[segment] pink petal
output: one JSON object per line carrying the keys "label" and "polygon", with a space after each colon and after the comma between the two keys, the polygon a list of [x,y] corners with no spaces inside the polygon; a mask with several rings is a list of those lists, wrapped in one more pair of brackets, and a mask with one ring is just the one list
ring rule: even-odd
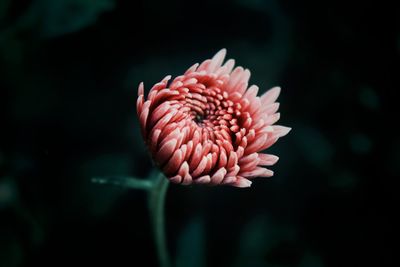
{"label": "pink petal", "polygon": [[196,71],[196,70],[199,65],[199,63],[197,63],[193,65],[185,72],[184,76],[185,75],[186,75],[195,71]]}
{"label": "pink petal", "polygon": [[226,176],[221,183],[222,184],[226,185],[227,184],[231,185],[232,184],[235,182],[236,182],[237,178],[236,176]]}
{"label": "pink petal", "polygon": [[237,166],[238,160],[237,155],[234,151],[230,151],[229,157],[227,165],[227,169],[229,169],[235,166],[236,164]]}
{"label": "pink petal", "polygon": [[164,116],[166,117],[161,118],[156,124],[156,125],[153,126],[153,129],[162,129],[167,125],[174,115],[173,113],[168,113]]}
{"label": "pink petal", "polygon": [[217,185],[215,184],[220,184],[224,178],[227,172],[225,168],[221,168],[216,172],[215,173],[211,178],[211,183]]}
{"label": "pink petal", "polygon": [[247,90],[243,96],[243,97],[248,99],[250,102],[254,102],[253,101],[257,95],[259,89],[258,86],[254,85],[250,86],[248,90]]}
{"label": "pink petal", "polygon": [[211,61],[212,60],[208,59],[204,61],[203,61],[198,68],[197,71],[198,72],[204,71],[204,74],[206,74],[209,66],[210,66],[211,62]]}
{"label": "pink petal", "polygon": [[186,161],[189,160],[190,157],[192,153],[193,146],[193,142],[191,139],[187,144],[187,150],[186,155],[184,160]]}
{"label": "pink petal", "polygon": [[246,69],[245,69],[243,73],[242,72],[241,81],[244,82],[248,83],[249,79],[251,75],[251,74],[250,70]]}
{"label": "pink petal", "polygon": [[261,112],[269,115],[273,114],[278,111],[280,104],[279,102],[274,102],[274,103],[263,106],[262,110],[263,111]]}
{"label": "pink petal", "polygon": [[150,137],[151,137],[150,147],[153,152],[157,149],[160,133],[161,135],[161,130],[159,129],[157,129],[153,131]]}
{"label": "pink petal", "polygon": [[210,183],[211,179],[209,175],[204,175],[206,176],[202,176],[194,180],[195,183],[200,184],[206,184]]}
{"label": "pink petal", "polygon": [[207,155],[207,160],[205,169],[202,171],[205,173],[209,173],[211,169],[215,164],[213,166],[213,154],[215,154],[215,159],[216,157],[216,153],[210,153],[208,154]]}
{"label": "pink petal", "polygon": [[189,173],[189,166],[187,162],[185,160],[181,165],[178,171],[178,175],[182,176],[183,177],[187,176]]}
{"label": "pink petal", "polygon": [[168,175],[175,173],[179,168],[180,167],[183,160],[182,151],[180,150],[176,150],[165,166],[163,170]]}
{"label": "pink petal", "polygon": [[226,53],[226,49],[222,49],[212,58],[211,63],[208,68],[208,71],[211,72],[215,72],[221,65],[225,57]]}
{"label": "pink petal", "polygon": [[258,165],[259,165],[260,160],[261,159],[257,158],[253,161],[248,162],[244,164],[241,164],[240,167],[240,171],[242,172],[254,170],[257,166]]}
{"label": "pink petal", "polygon": [[178,172],[179,175],[183,177],[182,184],[187,185],[191,184],[193,179],[189,173],[189,166],[187,162],[185,160],[181,166]]}
{"label": "pink petal", "polygon": [[163,140],[161,141],[160,146],[162,146],[169,141],[173,139],[178,140],[178,138],[181,133],[179,128],[175,128],[172,132],[168,133],[168,135],[163,138],[165,139],[159,138]]}
{"label": "pink petal", "polygon": [[171,140],[165,143],[156,154],[156,158],[158,163],[163,164],[170,158],[176,147],[177,140],[175,139],[171,139]]}
{"label": "pink petal", "polygon": [[186,80],[183,82],[184,87],[185,86],[187,86],[193,84],[195,84],[199,81],[195,78],[191,78]]}
{"label": "pink petal", "polygon": [[193,171],[192,176],[195,177],[196,177],[203,173],[203,172],[206,167],[207,161],[207,157],[205,156],[203,156],[202,159],[195,170]]}
{"label": "pink petal", "polygon": [[274,114],[273,114],[267,117],[265,122],[266,124],[271,125],[277,122],[280,118],[280,113],[276,113]]}
{"label": "pink petal", "polygon": [[242,164],[246,164],[255,160],[258,158],[258,153],[252,153],[244,157],[240,158],[239,162],[242,166]]}
{"label": "pink petal", "polygon": [[261,101],[263,106],[270,104],[272,104],[278,97],[280,93],[281,89],[280,87],[273,87],[261,96]]}
{"label": "pink petal", "polygon": [[242,141],[240,143],[240,147],[241,147],[245,149],[246,149],[248,144],[247,139],[247,138],[245,135],[242,139]]}
{"label": "pink petal", "polygon": [[276,126],[273,126],[274,130],[274,136],[278,137],[279,138],[284,136],[288,134],[291,130],[291,128],[289,127],[282,126],[278,125],[274,125]]}
{"label": "pink petal", "polygon": [[229,92],[234,92],[233,89],[234,89],[236,84],[240,82],[241,76],[244,71],[245,70],[241,67],[236,67],[231,74],[230,79],[225,89]]}
{"label": "pink petal", "polygon": [[144,84],[142,81],[139,85],[138,90],[138,95],[141,96],[139,95],[144,95]]}
{"label": "pink petal", "polygon": [[218,164],[218,168],[226,167],[227,159],[227,157],[226,152],[224,148],[220,147],[220,155]]}
{"label": "pink petal", "polygon": [[202,145],[199,143],[198,143],[192,154],[191,161],[190,159],[189,165],[191,170],[194,170],[196,168],[200,161],[202,157]]}
{"label": "pink petal", "polygon": [[226,151],[230,153],[230,151],[233,151],[234,150],[232,144],[229,142],[225,140],[224,139],[222,145]]}
{"label": "pink petal", "polygon": [[275,164],[279,159],[279,157],[274,155],[268,154],[259,153],[258,156],[260,159],[259,165],[266,166],[271,166]]}
{"label": "pink petal", "polygon": [[149,125],[151,127],[160,119],[169,111],[171,107],[168,101],[166,102],[165,102],[160,105],[152,112]]}
{"label": "pink petal", "polygon": [[226,176],[235,176],[239,173],[240,169],[241,168],[237,165],[234,165],[232,168],[228,169],[228,174],[227,172]]}
{"label": "pink petal", "polygon": [[269,177],[273,176],[273,171],[270,170],[265,168],[260,167],[256,167],[254,170],[248,171],[240,172],[240,176],[241,175],[245,177]]}
{"label": "pink petal", "polygon": [[251,154],[255,152],[261,151],[260,150],[263,145],[264,145],[267,140],[267,136],[268,135],[264,134],[254,140],[254,142],[248,145],[245,151],[245,153],[246,155]]}
{"label": "pink petal", "polygon": [[244,148],[240,146],[237,148],[237,149],[236,153],[238,158],[242,158],[242,157],[244,154]]}
{"label": "pink petal", "polygon": [[206,141],[204,145],[203,143],[203,149],[201,153],[203,155],[207,155],[211,149],[212,148],[212,144],[214,144],[210,141],[207,141],[207,143]]}
{"label": "pink petal", "polygon": [[170,180],[173,184],[174,183],[178,184],[182,182],[182,177],[179,175],[175,175],[177,176],[171,177],[169,178],[169,182]]}
{"label": "pink petal", "polygon": [[271,136],[269,137],[268,137],[266,142],[265,143],[260,149],[259,151],[265,150],[266,149],[273,145],[278,139],[277,137]]}
{"label": "pink petal", "polygon": [[146,128],[147,120],[149,113],[149,108],[147,107],[148,108],[144,108],[141,113],[139,119],[141,126],[143,136],[146,136],[147,132]]}
{"label": "pink petal", "polygon": [[262,105],[260,97],[255,96],[252,100],[251,99],[250,105],[248,109],[249,113],[253,116],[254,119],[252,120],[256,120],[258,119],[257,116],[258,114],[262,114]]}
{"label": "pink petal", "polygon": [[235,182],[232,184],[231,185],[236,187],[243,188],[250,187],[252,183],[251,181],[245,178],[238,176]]}
{"label": "pink petal", "polygon": [[137,110],[137,115],[139,116],[142,110],[143,105],[144,101],[144,96],[142,95],[140,95],[137,100],[136,106]]}
{"label": "pink petal", "polygon": [[238,84],[234,86],[231,91],[234,92],[236,92],[238,94],[242,94],[240,95],[244,94],[248,86],[248,82],[244,81],[241,81],[237,83]]}
{"label": "pink petal", "polygon": [[137,114],[139,115],[141,112],[144,101],[144,85],[142,81],[139,85],[138,90],[137,108]]}
{"label": "pink petal", "polygon": [[184,176],[183,179],[182,184],[185,185],[190,185],[193,181],[193,179],[191,175],[189,174],[188,174]]}
{"label": "pink petal", "polygon": [[229,59],[224,65],[226,68],[226,72],[223,74],[227,73],[226,74],[232,73],[231,72],[235,64],[235,60],[231,59]]}

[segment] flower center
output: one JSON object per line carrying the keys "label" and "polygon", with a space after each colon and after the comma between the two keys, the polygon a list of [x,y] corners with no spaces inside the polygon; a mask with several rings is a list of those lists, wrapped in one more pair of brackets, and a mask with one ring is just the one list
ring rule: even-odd
{"label": "flower center", "polygon": [[205,119],[204,115],[200,114],[196,114],[194,120],[198,125],[202,125],[203,124],[203,120]]}

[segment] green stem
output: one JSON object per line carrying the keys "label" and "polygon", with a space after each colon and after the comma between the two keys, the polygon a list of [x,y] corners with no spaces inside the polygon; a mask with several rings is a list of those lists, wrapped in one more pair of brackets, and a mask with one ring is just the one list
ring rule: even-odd
{"label": "green stem", "polygon": [[152,181],[130,177],[114,177],[110,176],[112,177],[93,177],[92,180],[93,183],[104,184],[109,184],[124,187],[137,189],[150,190],[152,187]]}
{"label": "green stem", "polygon": [[158,174],[153,182],[153,186],[149,193],[149,197],[148,200],[150,216],[153,230],[154,237],[156,245],[159,262],[161,267],[170,267],[170,261],[168,252],[167,248],[164,216],[166,193],[168,188],[169,182],[162,174]]}
{"label": "green stem", "polygon": [[161,267],[170,267],[171,265],[167,248],[164,216],[166,192],[168,188],[169,182],[161,173],[151,175],[154,179],[140,179],[133,177],[96,177],[92,178],[92,182],[100,184],[108,184],[130,188],[146,190],[148,193],[148,205],[153,231],[154,238],[156,245],[159,262]]}

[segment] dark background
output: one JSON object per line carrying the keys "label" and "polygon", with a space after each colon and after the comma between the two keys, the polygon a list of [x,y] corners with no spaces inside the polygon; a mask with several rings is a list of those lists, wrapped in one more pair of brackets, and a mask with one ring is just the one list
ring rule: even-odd
{"label": "dark background", "polygon": [[394,266],[398,257],[391,243],[395,242],[393,217],[398,211],[398,189],[394,185],[400,174],[400,138],[396,128],[399,121],[396,97],[400,43],[399,15],[395,7],[387,5],[385,1],[363,2],[251,0],[223,1],[189,1],[43,0],[0,0],[0,266],[54,266],[79,264],[121,266],[156,266],[156,258],[144,192],[91,183],[91,177],[113,175],[146,177],[153,168],[139,133],[135,107],[138,83],[144,81],[147,89],[168,74],[179,75],[194,63],[209,58],[223,47],[228,48],[228,57],[252,71],[251,82],[259,85],[262,91],[277,85],[281,86],[281,124],[293,127],[292,132],[269,151],[280,156],[273,179],[256,179],[250,189],[171,185],[167,201],[167,232],[170,252],[178,267],[231,266],[296,266],[305,267],[340,266]]}

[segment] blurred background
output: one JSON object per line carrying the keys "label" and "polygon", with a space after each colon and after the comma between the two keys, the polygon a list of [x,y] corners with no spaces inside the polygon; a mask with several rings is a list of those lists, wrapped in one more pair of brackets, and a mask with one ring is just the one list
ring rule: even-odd
{"label": "blurred background", "polygon": [[168,74],[179,75],[193,64],[209,58],[221,48],[228,48],[228,57],[252,71],[251,83],[259,85],[262,92],[276,85],[282,86],[280,124],[292,127],[293,131],[269,150],[281,159],[273,168],[275,175],[272,179],[256,179],[250,189],[172,185],[168,192],[166,220],[169,250],[177,267],[203,267],[207,266],[260,267],[394,266],[398,257],[390,243],[395,242],[393,217],[398,207],[398,189],[393,185],[400,175],[400,138],[397,130],[398,104],[393,103],[396,98],[400,44],[399,14],[395,8],[380,1],[342,4],[338,1],[253,0],[219,1],[207,0],[192,2],[179,0],[161,1],[73,0],[0,0],[0,267],[53,266],[85,264],[92,266],[105,263],[111,266],[157,266],[144,191],[90,183],[93,176],[133,176],[146,178],[153,167],[140,135],[135,107],[138,83],[144,81],[147,89]]}

